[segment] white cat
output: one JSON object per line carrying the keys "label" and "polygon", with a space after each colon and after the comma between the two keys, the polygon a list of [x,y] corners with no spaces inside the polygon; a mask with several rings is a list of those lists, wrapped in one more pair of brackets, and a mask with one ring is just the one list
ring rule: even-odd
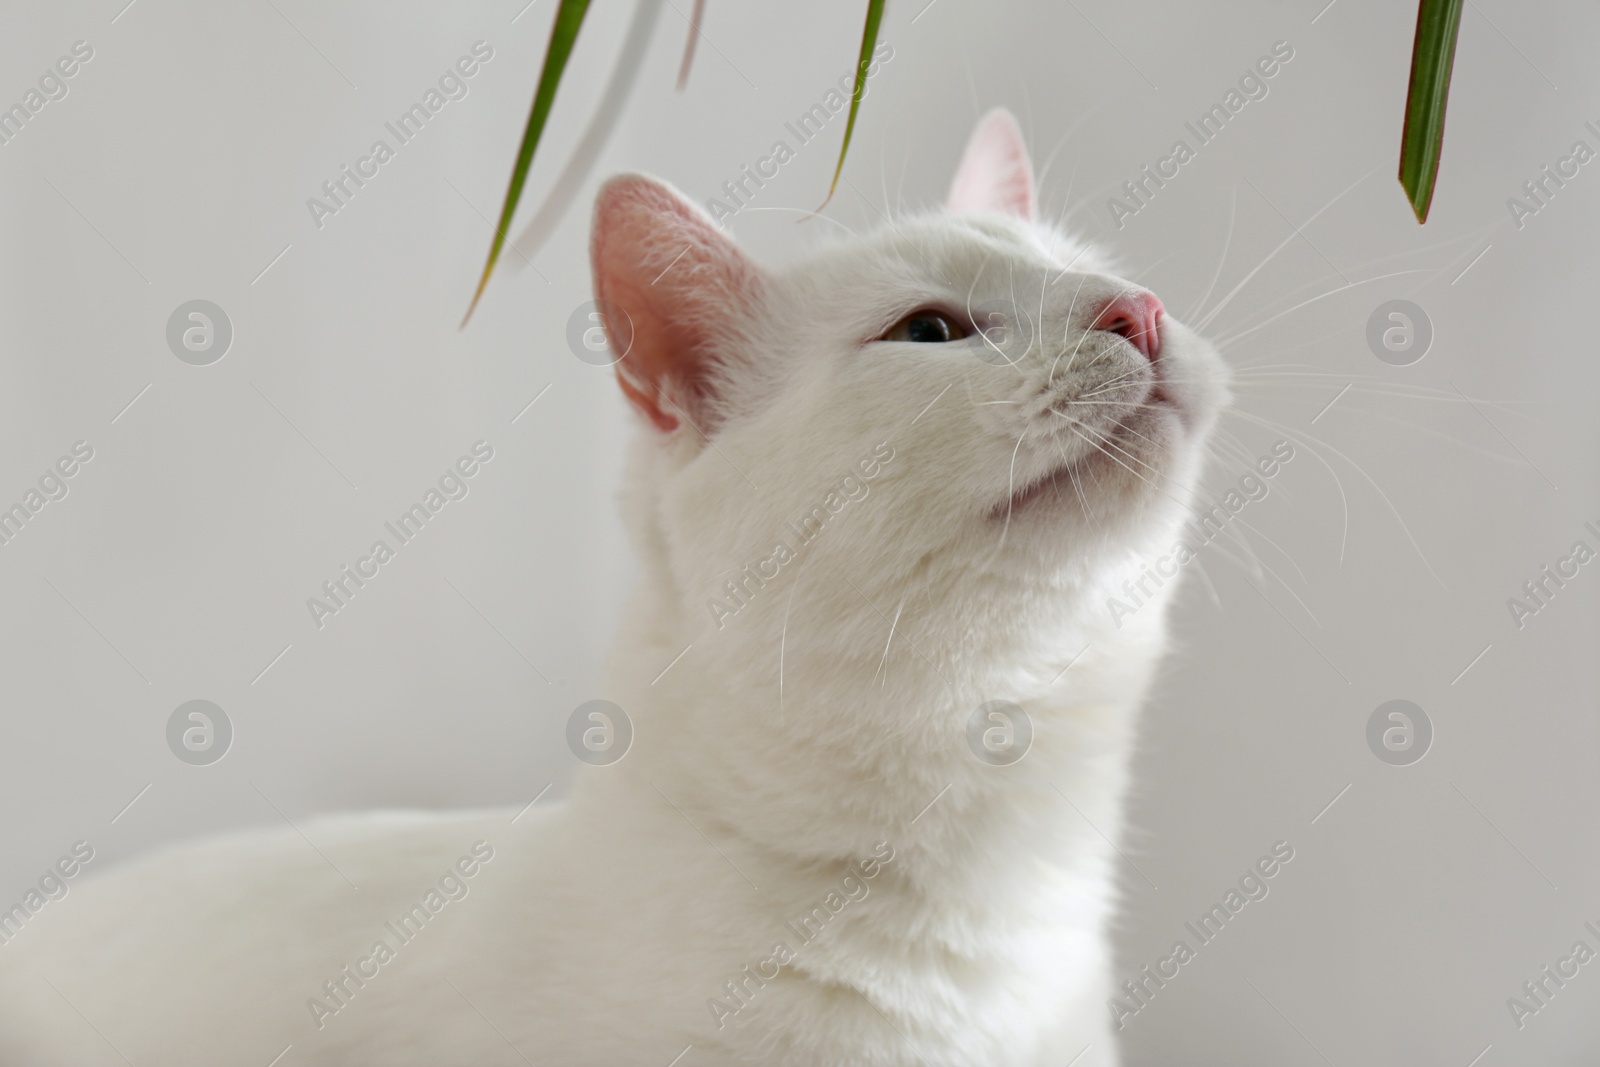
{"label": "white cat", "polygon": [[[1124,786],[1138,707],[1162,652],[1167,581],[1132,615],[1113,621],[1104,605],[1174,541],[1224,389],[1218,355],[1091,250],[1035,218],[1034,177],[1015,121],[998,111],[978,125],[944,208],[827,247],[781,275],[752,264],[699,209],[654,179],[626,174],[603,186],[594,219],[593,268],[623,391],[641,415],[624,505],[644,577],[618,638],[605,694],[631,721],[631,749],[610,765],[581,767],[569,802],[471,815],[345,817],[165,851],[103,878],[92,872],[69,898],[0,931],[0,1066],[310,1065],[868,1065],[1114,1065],[1107,933]],[[577,724],[600,762],[626,745],[627,722],[585,714]]]}

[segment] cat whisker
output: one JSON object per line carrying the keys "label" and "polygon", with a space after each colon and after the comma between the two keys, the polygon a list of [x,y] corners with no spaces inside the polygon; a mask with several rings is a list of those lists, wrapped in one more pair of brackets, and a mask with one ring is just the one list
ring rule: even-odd
{"label": "cat whisker", "polygon": [[1182,254],[1186,250],[1178,249],[1160,258],[1141,270],[1139,274],[1129,279],[1143,285],[1143,279],[1147,278],[1158,267],[1164,263]]}
{"label": "cat whisker", "polygon": [[1011,458],[1008,476],[1008,495],[1006,516],[1001,532],[999,540],[994,550],[996,553],[1004,546],[1008,533],[1014,507],[1016,488],[1016,460],[1026,436],[1024,434],[1019,436]]}
{"label": "cat whisker", "polygon": [[[1170,449],[1133,429],[1125,424],[1119,424],[1118,428],[1139,437],[1161,451],[1170,455]],[[1049,408],[1049,413],[1083,427],[1090,430],[1086,423],[1054,408]],[[1104,403],[1104,406],[1128,407],[1132,406],[1153,409],[1159,406],[1153,405],[1125,405],[1112,402],[1088,402],[1092,403]],[[1149,470],[1155,471],[1154,467],[1148,464],[1144,464]]]}
{"label": "cat whisker", "polygon": [[[1254,451],[1241,437],[1225,427],[1218,426],[1209,444],[1215,452],[1219,452],[1225,448],[1229,450],[1229,459],[1249,470],[1254,468],[1256,460]],[[1293,497],[1288,489],[1279,489],[1280,493],[1287,497]]]}
{"label": "cat whisker", "polygon": [[[800,574],[798,568],[794,580],[791,584],[789,594],[786,603],[784,616],[780,633],[780,652],[778,670],[779,711],[781,716],[784,711],[784,671],[787,630],[794,597],[798,587]],[[803,560],[800,567],[804,566]]]}
{"label": "cat whisker", "polygon": [[[1038,184],[1039,188],[1048,188],[1048,177],[1056,157],[1066,145],[1074,133],[1091,117],[1110,100],[1109,95],[1081,114],[1060,136],[1039,170]],[[1066,196],[1070,201],[1071,189],[1070,178]],[[1077,169],[1074,165],[1074,176]],[[968,70],[970,76],[970,64]]]}
{"label": "cat whisker", "polygon": [[1090,398],[1112,392],[1124,385],[1134,381],[1136,377],[1133,372],[1129,372],[1104,383],[1096,389],[1081,395],[1080,399]]}
{"label": "cat whisker", "polygon": [[[1497,224],[1490,224],[1447,240],[1417,248],[1413,248],[1364,261],[1347,268],[1352,274],[1420,256],[1438,249],[1462,245],[1472,247],[1485,235],[1493,231]],[[1430,273],[1436,278],[1460,262],[1463,257],[1455,255],[1441,266],[1425,266],[1425,273]],[[1320,285],[1320,281],[1306,283],[1284,294],[1284,300],[1296,300],[1302,292],[1314,289]],[[1424,287],[1431,283],[1423,282]]]}
{"label": "cat whisker", "polygon": [[[1260,529],[1242,518],[1236,516],[1235,521],[1252,531],[1274,548],[1284,557],[1294,569],[1298,576],[1302,585],[1308,585],[1306,576],[1291,554],[1284,549],[1273,539],[1260,531]],[[1315,616],[1305,604],[1296,596],[1297,600],[1306,611],[1308,616],[1321,627]],[[1293,595],[1293,590],[1279,577],[1280,583]],[[1266,568],[1271,573],[1271,567]],[[1273,576],[1278,577],[1274,572]]]}
{"label": "cat whisker", "polygon": [[1100,520],[1089,504],[1077,479],[1076,472],[1076,464],[1071,462],[1064,446],[1058,442],[1056,446],[1056,450],[1066,465],[1066,471],[1083,512],[1090,520],[1098,524]]}
{"label": "cat whisker", "polygon": [[[1116,462],[1152,487],[1159,488],[1144,475],[1130,467],[1109,450],[1106,446],[1113,447],[1153,473],[1157,473],[1155,468],[1134,456],[1124,448],[1119,445],[1108,435],[1104,434],[1069,416],[1060,415],[1069,422],[1068,428],[1088,442],[1095,450]],[[1103,439],[1097,442],[1086,435],[1084,429],[1096,434]],[[1164,493],[1174,500],[1178,499]]]}
{"label": "cat whisker", "polygon": [[1063,277],[1070,271],[1071,267],[1090,250],[1086,247],[1078,252],[1073,258],[1055,277],[1051,279],[1049,284],[1053,287]]}
{"label": "cat whisker", "polygon": [[[1346,462],[1372,486],[1388,508],[1430,575],[1445,591],[1449,588],[1436,573],[1402,516],[1390,497],[1362,466],[1326,441],[1300,431],[1295,431],[1266,419],[1235,410],[1235,414],[1289,436],[1300,434],[1304,439],[1314,441]],[[1307,449],[1314,454],[1316,449]],[[1349,522],[1346,515],[1346,529]]]}
{"label": "cat whisker", "polygon": [[1196,326],[1197,331],[1203,331],[1228,305],[1239,292],[1281,251],[1297,238],[1302,237],[1304,231],[1313,222],[1351,191],[1380,169],[1375,167],[1348,186],[1325,205],[1309,217],[1297,228],[1292,228],[1290,235],[1279,244],[1228,293]]}
{"label": "cat whisker", "polygon": [[[1101,444],[1094,441],[1075,426],[1068,427],[1076,433],[1103,455],[1112,460],[1145,483],[1154,486],[1150,479],[1125,463]],[[1107,440],[1106,444],[1112,443]]]}
{"label": "cat whisker", "polygon": [[1365,284],[1411,274],[1428,272],[1420,268],[1385,274],[1348,283],[1305,301],[1276,314],[1256,325],[1214,342],[1215,347],[1219,350],[1224,350],[1237,341],[1268,326],[1284,317],[1319,301]]}
{"label": "cat whisker", "polygon": [[[788,212],[795,213],[805,216],[813,216],[813,212],[804,209],[779,206],[746,206],[740,209],[741,213],[746,212]],[[817,217],[838,226],[851,236],[860,236],[857,231],[844,222],[832,216],[826,215],[814,215]]]}
{"label": "cat whisker", "polygon": [[[1454,404],[1466,403],[1458,393],[1407,383],[1392,382],[1366,375],[1337,374],[1328,372],[1290,372],[1267,366],[1257,365],[1237,368],[1235,372],[1238,376],[1228,382],[1230,387],[1285,385],[1304,385],[1308,387],[1321,387],[1328,384],[1348,383],[1353,385],[1354,391],[1407,399],[1444,401]],[[1524,417],[1524,413],[1509,405],[1513,403],[1539,407],[1538,401],[1500,401],[1478,400],[1480,406],[1491,406],[1508,415]],[[1305,379],[1305,381],[1255,381],[1256,378]]]}
{"label": "cat whisker", "polygon": [[1211,295],[1219,278],[1227,257],[1233,235],[1237,211],[1237,180],[1232,184],[1229,220],[1221,255],[1211,280],[1205,292],[1182,321],[1186,322],[1199,312]]}
{"label": "cat whisker", "polygon": [[[1051,243],[1050,250],[1052,259],[1054,257],[1056,244],[1060,237],[1064,233],[1063,220],[1059,218],[1057,225],[1051,228]],[[1063,211],[1065,211],[1065,205],[1070,202],[1073,189],[1075,185],[1077,162],[1075,161],[1066,192],[1063,199]],[[1073,128],[1077,128],[1075,123]]]}
{"label": "cat whisker", "polygon": [[[1518,458],[1425,425],[1413,419],[1404,419],[1365,407],[1347,404],[1344,409],[1347,416],[1380,421],[1428,436],[1492,461],[1514,466],[1524,461]],[[1357,386],[1346,390],[1352,394],[1461,404],[1461,398],[1447,395],[1434,395],[1432,391],[1409,392]],[[1283,388],[1324,388],[1321,382],[1243,382],[1230,385],[1237,392]],[[1508,414],[1519,417],[1522,413],[1501,405],[1492,405]]]}
{"label": "cat whisker", "polygon": [[[1071,322],[1085,279],[1080,279],[1078,286],[1069,305],[1066,322]],[[1078,340],[1072,352],[1068,358],[1067,367],[1068,373],[1072,370],[1078,352],[1087,336],[1086,331]],[[1055,378],[1055,373],[1060,361],[1060,354],[1058,354],[1053,362],[1048,381],[1053,382]]]}
{"label": "cat whisker", "polygon": [[880,663],[873,679],[877,679],[880,673],[883,675],[883,680],[880,684],[880,688],[886,687],[887,679],[886,667],[893,640],[905,603],[905,598],[903,594],[890,625],[890,631]]}
{"label": "cat whisker", "polygon": [[1168,455],[1172,455],[1172,451],[1168,446],[1157,441],[1141,433],[1130,426],[1124,425],[1122,429],[1145,441],[1153,448]]}

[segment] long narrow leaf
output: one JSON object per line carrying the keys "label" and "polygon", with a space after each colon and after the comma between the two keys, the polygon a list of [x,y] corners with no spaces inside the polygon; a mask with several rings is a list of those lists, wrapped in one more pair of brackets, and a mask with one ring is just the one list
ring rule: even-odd
{"label": "long narrow leaf", "polygon": [[[611,135],[636,83],[652,34],[667,0],[639,0],[600,100],[574,150],[531,218],[510,246],[523,262],[530,262],[569,210]],[[518,269],[518,260],[509,260],[508,269]]]}
{"label": "long narrow leaf", "polygon": [[696,43],[700,35],[700,29],[704,14],[705,0],[695,0],[689,23],[689,31],[676,85],[677,91],[682,92],[686,87],[696,50]]}
{"label": "long narrow leaf", "polygon": [[540,77],[484,270],[462,324],[468,321],[489,280],[506,240],[506,232],[517,207],[535,151],[541,136],[563,74],[591,0],[560,0]]}
{"label": "long narrow leaf", "polygon": [[1461,0],[1420,0],[1401,148],[1398,177],[1420,224],[1426,222],[1439,168],[1448,96],[1463,4]]}
{"label": "long narrow leaf", "polygon": [[869,0],[860,53],[856,69],[850,109],[840,154],[827,196],[818,211],[825,207],[834,195],[848,151],[861,100],[865,89],[868,67],[876,42],[885,7],[886,0]]}

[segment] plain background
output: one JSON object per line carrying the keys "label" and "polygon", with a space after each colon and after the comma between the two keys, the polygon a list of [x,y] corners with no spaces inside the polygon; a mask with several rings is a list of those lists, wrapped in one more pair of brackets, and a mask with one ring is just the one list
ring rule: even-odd
{"label": "plain background", "polygon": [[[501,270],[468,330],[456,330],[486,250],[548,34],[552,0],[459,4],[77,0],[16,8],[0,41],[0,103],[10,104],[80,38],[95,56],[0,155],[0,502],[9,505],[79,439],[96,455],[1,554],[0,898],[9,904],[76,839],[92,841],[99,870],[162,841],[352,807],[522,804],[573,772],[561,726],[596,691],[598,667],[634,574],[612,500],[629,421],[608,373],[573,358],[565,324],[589,293],[585,243],[592,188],[607,172],[647,169],[703,200],[769,148],[854,62],[864,4],[711,3],[688,92],[672,92],[690,0],[668,4],[630,106],[577,206],[529,268]],[[1591,963],[1519,1030],[1505,1001],[1600,922],[1595,652],[1600,563],[1590,564],[1519,630],[1505,602],[1598,522],[1595,329],[1600,163],[1588,164],[1518,229],[1506,202],[1600,121],[1599,14],[1591,7],[1474,0],[1464,14],[1439,191],[1427,227],[1417,226],[1394,178],[1414,19],[1412,6],[1365,0],[1225,4],[916,0],[892,6],[881,35],[896,50],[870,89],[831,218],[854,228],[938,200],[976,115],[1001,103],[1017,112],[1043,164],[1045,207],[1109,246],[1178,314],[1195,321],[1266,261],[1206,328],[1225,348],[1243,383],[1205,490],[1218,495],[1278,439],[1297,441],[1296,457],[1186,576],[1172,655],[1146,717],[1118,937],[1119,980],[1154,961],[1278,839],[1296,858],[1126,1029],[1131,1064],[1580,1064],[1600,1053],[1600,963]],[[480,438],[496,455],[440,517],[320,630],[305,603]],[[305,204],[479,39],[495,49],[469,88],[320,229]],[[823,199],[843,118],[788,164],[732,229],[761,259],[780,264],[829,222],[794,223]],[[1105,199],[1173,142],[1279,40],[1295,58],[1120,231]],[[529,187],[530,210],[583,129],[632,8],[607,1],[591,12]],[[172,709],[195,697],[221,704],[237,731],[226,759],[202,769],[175,760],[163,736]],[[179,362],[163,338],[173,308],[198,297],[223,306],[236,332],[227,357],[205,368]],[[1380,363],[1364,340],[1372,310],[1396,297],[1420,304],[1436,331],[1427,357],[1407,368]],[[1394,697],[1420,704],[1437,734],[1422,762],[1390,767],[1367,749],[1367,718]]]}

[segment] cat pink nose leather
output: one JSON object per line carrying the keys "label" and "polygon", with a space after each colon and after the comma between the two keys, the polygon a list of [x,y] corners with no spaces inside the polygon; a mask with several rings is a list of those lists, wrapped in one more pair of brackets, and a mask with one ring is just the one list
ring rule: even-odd
{"label": "cat pink nose leather", "polygon": [[1090,328],[1116,333],[1126,339],[1152,362],[1159,358],[1161,346],[1159,327],[1164,311],[1162,303],[1154,294],[1143,289],[1123,293],[1111,299],[1099,310]]}

